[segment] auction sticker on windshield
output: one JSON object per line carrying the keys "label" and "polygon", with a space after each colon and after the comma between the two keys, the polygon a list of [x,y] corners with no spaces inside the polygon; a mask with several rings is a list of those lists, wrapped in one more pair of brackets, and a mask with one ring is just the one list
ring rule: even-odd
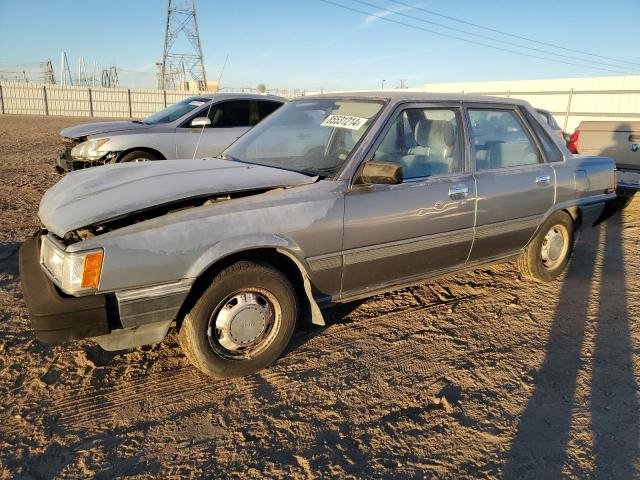
{"label": "auction sticker on windshield", "polygon": [[368,119],[359,117],[343,115],[329,115],[321,124],[321,126],[326,126],[330,127],[347,129],[352,130],[358,130],[366,123]]}

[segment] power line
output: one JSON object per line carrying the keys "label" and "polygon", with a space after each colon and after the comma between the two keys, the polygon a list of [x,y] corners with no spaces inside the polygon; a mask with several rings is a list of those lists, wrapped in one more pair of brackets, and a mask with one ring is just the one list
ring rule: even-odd
{"label": "power line", "polygon": [[509,49],[481,42],[475,41],[454,35],[440,32],[386,17],[336,3],[330,0],[318,0],[324,3],[357,13],[377,18],[384,21],[423,31],[473,44],[474,45],[480,45],[497,50],[537,59],[559,63],[566,65],[570,65],[582,68],[613,72],[616,73],[628,74],[628,72],[624,71],[586,65],[569,62],[562,60],[544,57],[514,50]]}
{"label": "power line", "polygon": [[550,47],[557,48],[567,51],[614,61],[623,63],[627,63],[640,66],[640,63],[623,60],[612,57],[604,56],[576,49],[566,47],[552,43],[545,42],[527,37],[503,31],[464,20],[454,17],[446,15],[430,10],[403,2],[399,0],[387,0],[393,3],[414,9],[422,11],[429,14],[450,20],[459,23],[511,37]]}
{"label": "power line", "polygon": [[[496,38],[490,36],[472,32],[431,21],[418,17],[397,11],[393,11],[393,14],[407,18],[436,26],[468,35],[503,44],[519,48],[530,50],[548,55],[552,55],[572,60],[576,60],[575,57],[563,54],[537,48]],[[623,68],[622,66],[593,60],[584,60],[596,64],[616,68]],[[351,0],[354,2],[378,9],[382,9],[384,8],[363,0]],[[628,72],[636,74],[639,72],[633,71]]]}

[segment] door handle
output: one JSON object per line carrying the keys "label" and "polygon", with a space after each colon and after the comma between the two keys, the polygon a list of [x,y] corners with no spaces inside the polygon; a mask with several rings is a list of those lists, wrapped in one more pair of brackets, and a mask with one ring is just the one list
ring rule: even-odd
{"label": "door handle", "polygon": [[449,195],[451,199],[457,200],[466,198],[468,194],[468,187],[464,186],[459,186],[461,187],[451,187],[448,192]]}
{"label": "door handle", "polygon": [[550,183],[550,176],[548,175],[541,175],[536,177],[536,184],[541,185],[549,185]]}

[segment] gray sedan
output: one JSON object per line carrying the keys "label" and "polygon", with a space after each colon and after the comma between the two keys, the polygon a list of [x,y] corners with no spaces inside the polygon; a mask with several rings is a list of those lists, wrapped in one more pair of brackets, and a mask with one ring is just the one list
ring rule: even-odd
{"label": "gray sedan", "polygon": [[56,168],[59,173],[110,163],[122,163],[169,159],[214,156],[219,154],[244,133],[282,105],[285,100],[280,97],[240,93],[228,94],[202,94],[180,101],[142,120],[98,122],[78,125],[60,131],[65,147],[58,160]]}
{"label": "gray sedan", "polygon": [[297,322],[306,318],[324,325],[321,307],[346,302],[494,262],[515,260],[525,278],[548,282],[560,277],[571,255],[575,229],[592,225],[608,200],[615,198],[615,163],[607,157],[573,156],[527,103],[518,100],[452,95],[383,92],[305,97],[289,102],[238,140],[218,158],[111,165],[69,174],[43,196],[38,215],[44,228],[22,245],[20,259],[24,296],[31,311],[31,324],[39,340],[52,343],[91,337],[109,351],[160,342],[174,321],[182,348],[195,365],[210,376],[223,377],[245,375],[269,365],[285,350]]}

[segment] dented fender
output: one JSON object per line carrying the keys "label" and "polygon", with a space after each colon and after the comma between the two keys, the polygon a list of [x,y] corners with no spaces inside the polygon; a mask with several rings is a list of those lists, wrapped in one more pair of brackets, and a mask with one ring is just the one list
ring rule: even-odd
{"label": "dented fender", "polygon": [[325,322],[321,310],[314,297],[312,291],[309,266],[299,246],[292,241],[279,235],[271,234],[261,234],[229,238],[218,242],[200,256],[192,266],[186,275],[190,278],[195,278],[200,276],[213,265],[220,260],[235,254],[256,249],[272,249],[292,260],[297,267],[303,279],[305,293],[310,306],[311,322],[314,324],[324,326]]}

